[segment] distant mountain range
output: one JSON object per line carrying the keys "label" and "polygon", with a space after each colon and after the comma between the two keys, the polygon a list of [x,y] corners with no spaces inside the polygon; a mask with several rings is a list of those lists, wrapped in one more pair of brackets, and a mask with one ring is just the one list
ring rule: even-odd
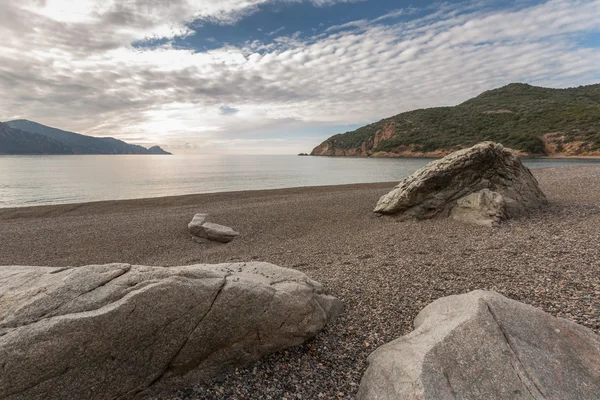
{"label": "distant mountain range", "polygon": [[0,154],[158,154],[167,155],[172,154],[157,146],[147,148],[137,145],[129,144],[123,141],[108,137],[93,137],[49,127],[32,121],[24,120],[14,120],[0,123]]}
{"label": "distant mountain range", "polygon": [[528,155],[600,156],[600,84],[564,89],[555,89],[531,86],[527,84],[513,83],[498,89],[487,91],[457,106],[423,109],[405,112],[347,133],[332,136],[314,149],[310,155],[325,156],[366,156],[383,157],[406,156],[442,156],[461,148],[469,147],[481,141],[491,140]]}

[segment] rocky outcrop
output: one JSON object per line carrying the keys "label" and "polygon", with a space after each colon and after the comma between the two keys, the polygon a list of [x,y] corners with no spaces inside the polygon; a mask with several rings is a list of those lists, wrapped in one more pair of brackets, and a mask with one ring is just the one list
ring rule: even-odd
{"label": "rocky outcrop", "polygon": [[[381,128],[376,131],[374,137],[362,142],[359,147],[348,148],[337,140],[336,139],[339,135],[332,137],[313,149],[310,155],[317,156],[351,156],[355,157],[376,156],[381,156],[386,157],[380,152],[373,152],[379,145],[381,143],[392,138],[395,132],[395,124],[392,122],[386,124]],[[398,156],[396,153],[392,156]]]}
{"label": "rocky outcrop", "polygon": [[313,151],[309,154],[312,156],[349,156],[353,157],[364,156],[368,156],[369,153],[365,143],[359,148],[356,149],[352,148],[353,149],[336,148],[335,143],[325,142],[320,145],[313,149]]}
{"label": "rocky outcrop", "polygon": [[544,205],[547,201],[536,180],[528,169],[522,163],[516,154],[493,142],[484,142],[467,149],[458,151],[441,159],[432,162],[401,182],[390,192],[382,197],[376,205],[374,212],[378,213],[423,219],[439,216],[452,216],[456,219],[487,225],[498,224],[502,219],[520,215]]}
{"label": "rocky outcrop", "polygon": [[377,130],[374,139],[372,148],[378,148],[380,144],[390,139],[394,136],[395,132],[395,125],[392,121],[392,123],[388,123],[383,125],[382,129]]}
{"label": "rocky outcrop", "polygon": [[12,266],[0,266],[0,399],[120,399],[139,398],[166,389],[203,382],[222,372],[255,360],[264,355],[301,343],[318,332],[341,311],[342,303],[327,294],[321,285],[300,272],[265,263],[199,265],[167,268],[118,264],[63,268]]}
{"label": "rocky outcrop", "polygon": [[369,356],[369,366],[361,382],[358,398],[362,400],[437,399],[597,399],[600,392],[600,337],[590,330],[569,321],[553,317],[532,307],[491,292],[476,291],[467,294],[442,298],[423,309],[414,321],[415,329],[412,333],[382,346]]}
{"label": "rocky outcrop", "polygon": [[213,223],[207,222],[209,215],[207,214],[199,213],[194,216],[192,220],[188,225],[188,229],[192,235],[202,240],[213,241],[223,243],[228,243],[235,239],[240,234],[229,227]]}

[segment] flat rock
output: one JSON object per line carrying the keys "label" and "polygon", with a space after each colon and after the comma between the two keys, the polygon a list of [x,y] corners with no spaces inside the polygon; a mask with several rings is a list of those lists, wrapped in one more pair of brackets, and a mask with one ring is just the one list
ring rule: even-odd
{"label": "flat rock", "polygon": [[424,308],[415,319],[415,331],[380,347],[368,357],[369,366],[361,382],[358,398],[362,400],[431,399],[562,399],[597,399],[600,392],[600,337],[591,330],[569,321],[551,316],[535,308],[504,297],[494,292],[476,291],[465,294],[441,298]]}
{"label": "flat rock", "polygon": [[240,234],[229,227],[209,222],[205,222],[202,226],[204,231],[198,236],[209,240],[224,243],[229,243]]}
{"label": "flat rock", "polygon": [[201,383],[223,372],[248,363],[264,355],[301,343],[314,335],[341,312],[342,303],[326,293],[324,288],[301,272],[265,263],[198,265],[166,268],[123,264],[95,265],[71,268],[0,266],[0,399],[119,399],[142,398],[162,391]]}
{"label": "flat rock", "polygon": [[373,211],[380,214],[395,215],[405,218],[425,219],[440,216],[447,217],[451,215],[456,219],[487,225],[492,225],[499,222],[503,219],[525,214],[546,204],[547,200],[529,169],[524,166],[516,154],[499,144],[491,142],[483,142],[468,149],[460,150],[441,159],[432,162],[401,182],[389,193],[381,197]]}

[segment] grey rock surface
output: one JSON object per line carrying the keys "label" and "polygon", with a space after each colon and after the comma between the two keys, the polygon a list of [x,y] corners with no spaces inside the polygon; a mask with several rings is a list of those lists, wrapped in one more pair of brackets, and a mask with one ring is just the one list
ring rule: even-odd
{"label": "grey rock surface", "polygon": [[457,200],[456,204],[451,211],[451,217],[454,219],[489,227],[498,225],[503,220],[507,218],[506,213],[506,202],[504,198],[501,194],[485,189],[479,191],[465,196]]}
{"label": "grey rock surface", "polygon": [[119,399],[142,398],[166,389],[197,384],[228,370],[255,360],[264,355],[301,343],[314,335],[341,312],[343,306],[319,284],[300,272],[265,263],[198,265],[169,268],[115,264],[65,268],[14,266],[0,266],[0,399]]}
{"label": "grey rock surface", "polygon": [[205,222],[202,227],[203,227],[204,231],[199,237],[218,242],[222,243],[226,243],[230,242],[240,234],[229,227],[209,222]]}
{"label": "grey rock surface", "polygon": [[209,215],[207,214],[199,213],[194,216],[192,220],[188,225],[188,229],[193,236],[202,240],[213,241],[223,243],[229,243],[240,234],[232,229],[232,228],[214,223],[207,222]]}
{"label": "grey rock surface", "polygon": [[[524,214],[530,210],[539,208],[547,203],[546,197],[539,187],[538,183],[529,170],[522,163],[516,154],[493,142],[484,142],[467,149],[458,151],[429,164],[398,184],[394,189],[379,200],[373,212],[382,214],[395,215],[405,218],[425,219],[440,216],[449,216],[462,198],[463,209],[455,211],[455,218],[459,219],[463,216],[468,223],[482,220],[473,214],[485,215],[490,213],[489,202],[474,201],[468,196],[486,189],[501,196],[503,200],[493,206],[493,212],[503,216],[490,219],[496,223],[502,218],[508,218]],[[477,205],[485,206],[478,210]],[[499,199],[495,194],[492,199]],[[468,203],[468,207],[463,206]]]}
{"label": "grey rock surface", "polygon": [[188,229],[191,234],[195,236],[198,236],[204,234],[204,229],[202,226],[207,220],[209,216],[208,214],[202,213],[197,213],[199,214],[195,214],[195,215],[190,223],[188,223]]}
{"label": "grey rock surface", "polygon": [[380,347],[369,356],[369,366],[361,382],[358,398],[362,400],[431,399],[533,399],[590,400],[597,399],[600,392],[600,337],[591,330],[566,320],[553,317],[535,308],[504,297],[494,292],[476,291],[465,294],[441,298],[424,308],[415,319],[415,330],[407,335]]}

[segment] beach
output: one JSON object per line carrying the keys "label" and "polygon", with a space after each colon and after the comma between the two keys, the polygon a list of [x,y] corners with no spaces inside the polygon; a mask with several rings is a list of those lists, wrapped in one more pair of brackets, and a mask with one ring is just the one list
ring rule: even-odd
{"label": "beach", "polygon": [[[508,221],[498,228],[477,227],[446,219],[401,222],[393,218],[376,216],[372,210],[380,196],[388,192],[397,182],[222,193],[63,205],[0,209],[0,265],[80,266],[90,264],[123,263],[170,266],[209,263],[264,261],[299,270],[328,287],[330,292],[345,303],[346,309],[343,315],[314,339],[298,347],[274,354],[244,368],[225,375],[210,383],[171,394],[164,398],[207,399],[221,398],[236,399],[352,399],[356,393],[370,353],[379,346],[411,331],[414,318],[421,309],[437,298],[478,289],[491,290],[590,328],[600,334],[600,164],[532,170],[550,201],[549,207],[526,217]],[[211,221],[232,227],[242,234],[230,244],[199,244],[190,237],[187,226],[194,213],[209,213]]]}

